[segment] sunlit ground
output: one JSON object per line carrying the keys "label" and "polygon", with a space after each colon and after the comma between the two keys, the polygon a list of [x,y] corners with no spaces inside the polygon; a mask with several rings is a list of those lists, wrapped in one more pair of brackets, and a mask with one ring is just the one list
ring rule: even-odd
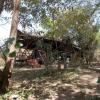
{"label": "sunlit ground", "polygon": [[6,98],[10,98],[14,96],[19,97],[17,98],[21,98],[17,100],[93,100],[90,98],[95,98],[96,95],[99,95],[100,92],[98,87],[99,87],[97,83],[98,75],[100,75],[96,72],[91,70],[81,69],[71,69],[59,71],[57,70],[46,71],[44,70],[35,70],[31,68],[15,68],[13,74],[13,76],[11,80],[10,85],[9,92],[4,95],[0,96],[0,100],[6,100]]}

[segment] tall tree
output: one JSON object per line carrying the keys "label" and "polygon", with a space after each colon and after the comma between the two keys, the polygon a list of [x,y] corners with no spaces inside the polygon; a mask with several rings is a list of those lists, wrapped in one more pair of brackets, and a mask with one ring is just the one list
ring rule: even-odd
{"label": "tall tree", "polygon": [[[14,0],[14,5],[13,12],[12,21],[10,34],[10,38],[13,39],[12,43],[9,47],[9,52],[11,53],[15,51],[15,46],[17,33],[17,29],[19,18],[19,8],[20,0]],[[6,64],[4,70],[3,69],[3,73],[2,77],[3,75],[0,86],[0,90],[4,92],[7,91],[9,83],[9,79],[11,76],[14,63],[14,59],[13,55],[12,57],[8,55],[6,60]]]}
{"label": "tall tree", "polygon": [[[55,21],[54,20],[54,24],[55,24],[53,28],[51,26],[51,29],[48,34],[49,36],[53,34],[54,37],[62,39],[67,39],[67,37],[70,37],[71,40],[79,46],[84,54],[85,57],[89,65],[89,62],[90,64],[89,60],[92,60],[93,54],[96,46],[97,40],[96,42],[96,38],[98,30],[98,29],[96,25],[93,25],[92,19],[91,17],[91,13],[92,13],[94,9],[92,10],[91,8],[85,7],[80,7],[82,8],[78,7],[80,8],[76,8],[71,11],[60,12]],[[50,17],[48,22],[50,23]]]}

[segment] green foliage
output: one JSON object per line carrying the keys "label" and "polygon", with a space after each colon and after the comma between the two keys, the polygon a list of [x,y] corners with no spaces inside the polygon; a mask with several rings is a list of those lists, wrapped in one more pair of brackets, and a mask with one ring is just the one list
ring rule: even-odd
{"label": "green foliage", "polygon": [[8,56],[10,52],[9,48],[12,43],[13,43],[15,39],[14,38],[10,38],[6,40],[5,43],[5,48],[3,50],[3,54],[7,57]]}
{"label": "green foliage", "polygon": [[9,47],[13,42],[14,42],[15,38],[9,38],[5,41],[5,45]]}
{"label": "green foliage", "polygon": [[21,7],[20,10],[22,13],[26,12],[24,11],[28,9],[25,7]]}
{"label": "green foliage", "polygon": [[14,51],[10,53],[9,56],[10,57],[15,57],[16,55],[16,51]]}
{"label": "green foliage", "polygon": [[[38,23],[37,22],[44,26],[45,28],[47,28],[48,25],[49,28],[49,26],[51,27],[52,26],[51,22],[54,18],[55,20],[55,17],[57,13],[58,12],[62,9],[69,9],[67,8],[69,3],[73,3],[73,5],[75,4],[76,0],[71,1],[73,0],[23,0],[21,1],[20,10],[20,19],[21,25],[25,27],[25,26],[29,26],[29,22],[32,26],[32,22]],[[45,27],[46,24],[47,26]],[[46,22],[48,23],[45,23]]]}
{"label": "green foliage", "polygon": [[53,20],[51,18],[46,16],[43,20],[42,18],[42,21],[41,21],[44,28],[50,29],[53,28]]}
{"label": "green foliage", "polygon": [[17,49],[21,47],[21,43],[17,42],[16,41],[15,48]]}
{"label": "green foliage", "polygon": [[[1,54],[3,59],[6,60],[8,56],[11,57],[15,57],[16,55],[16,51],[10,52],[9,48],[14,41],[16,39],[12,38],[10,38],[6,40],[3,48],[1,48],[2,53]],[[16,49],[20,48],[21,44],[17,42],[15,46]]]}
{"label": "green foliage", "polygon": [[4,9],[7,11],[11,11],[12,10],[14,5],[13,6],[14,1],[12,0],[0,0],[0,15],[1,13]]}
{"label": "green foliage", "polygon": [[10,52],[8,48],[6,48],[3,52],[3,53],[6,58],[9,54],[9,52]]}
{"label": "green foliage", "polygon": [[99,75],[97,82],[98,83],[100,83],[100,77]]}
{"label": "green foliage", "polygon": [[[74,41],[78,42],[79,46],[83,48],[84,48],[84,46],[89,44],[90,41],[91,43],[95,40],[98,30],[97,26],[92,24],[91,15],[90,17],[91,12],[91,8],[86,7],[82,7],[80,8],[76,8],[71,11],[68,11],[60,12],[58,17],[57,15],[55,22],[54,20],[54,25],[48,33],[47,36],[53,35],[53,37],[60,38],[65,38],[70,37],[72,41]],[[86,45],[83,45],[84,44]]]}

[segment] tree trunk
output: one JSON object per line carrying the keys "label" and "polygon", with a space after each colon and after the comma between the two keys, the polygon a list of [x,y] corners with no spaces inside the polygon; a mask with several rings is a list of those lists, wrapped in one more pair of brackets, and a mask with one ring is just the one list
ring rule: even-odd
{"label": "tree trunk", "polygon": [[[10,38],[14,38],[14,40],[12,44],[10,45],[9,50],[10,48],[10,53],[14,51],[15,51],[15,46],[17,34],[17,29],[19,18],[18,19],[19,15],[19,8],[20,0],[14,0],[14,6],[12,20],[11,29],[10,34]],[[1,84],[0,88],[2,92],[6,92],[8,90],[9,82],[9,78],[11,78],[12,71],[14,63],[14,57],[7,57],[6,63],[5,67],[3,71],[3,75],[2,80],[0,86]]]}

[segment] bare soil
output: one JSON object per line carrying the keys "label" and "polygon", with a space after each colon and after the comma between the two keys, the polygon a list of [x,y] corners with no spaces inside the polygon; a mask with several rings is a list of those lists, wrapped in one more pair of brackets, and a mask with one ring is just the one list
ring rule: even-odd
{"label": "bare soil", "polygon": [[[58,71],[59,70],[51,70],[47,71],[43,69],[36,69],[28,68],[22,67],[24,68],[15,68],[13,74],[12,78],[10,82],[10,86],[9,91],[7,94],[0,96],[0,100],[13,100],[10,98],[14,98],[12,97],[17,96],[18,100],[100,100],[99,96],[100,94],[100,86],[97,82],[99,74],[100,73],[89,69],[70,69]],[[6,99],[9,98],[11,99]]]}

